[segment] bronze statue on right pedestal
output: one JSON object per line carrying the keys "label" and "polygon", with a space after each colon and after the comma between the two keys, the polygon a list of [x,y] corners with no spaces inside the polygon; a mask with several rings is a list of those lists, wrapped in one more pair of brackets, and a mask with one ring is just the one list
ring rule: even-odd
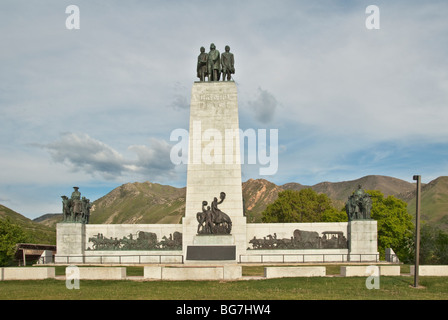
{"label": "bronze statue on right pedestal", "polygon": [[348,216],[348,221],[359,220],[370,219],[370,217],[372,206],[372,201],[370,195],[366,193],[362,189],[360,184],[357,189],[351,196],[350,195],[346,204],[346,212]]}

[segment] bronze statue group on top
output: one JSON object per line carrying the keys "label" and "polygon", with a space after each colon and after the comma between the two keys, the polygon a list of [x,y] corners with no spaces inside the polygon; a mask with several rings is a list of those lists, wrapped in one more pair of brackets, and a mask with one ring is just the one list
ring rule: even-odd
{"label": "bronze statue group on top", "polygon": [[231,75],[235,73],[234,62],[234,55],[230,52],[230,48],[227,44],[225,47],[225,52],[221,54],[216,48],[213,42],[210,46],[209,54],[205,53],[205,48],[203,47],[200,48],[200,55],[198,56],[197,69],[197,76],[201,81],[205,81],[206,76],[209,81],[219,81],[222,73],[222,81],[229,81],[233,78]]}

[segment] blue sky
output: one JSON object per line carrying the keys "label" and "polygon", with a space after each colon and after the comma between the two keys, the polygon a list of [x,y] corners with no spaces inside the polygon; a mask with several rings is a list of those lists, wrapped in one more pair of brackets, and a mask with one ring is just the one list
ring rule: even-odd
{"label": "blue sky", "polygon": [[[310,185],[325,181],[333,182],[351,180],[372,174],[393,176],[411,182],[413,174],[421,174],[424,183],[448,173],[448,26],[446,19],[448,4],[444,1],[231,1],[41,1],[7,0],[0,3],[0,62],[0,203],[30,218],[61,210],[60,196],[71,194],[73,186],[79,186],[83,196],[95,200],[124,183],[148,181],[182,187],[186,185],[186,165],[175,166],[168,157],[174,143],[169,140],[171,132],[178,128],[188,129],[190,92],[195,76],[196,60],[201,46],[208,48],[212,41],[221,52],[228,44],[235,56],[235,78],[238,88],[241,129],[278,129],[279,142],[278,169],[275,175],[259,176],[259,165],[243,165],[243,181],[253,178],[264,178],[278,184],[293,182]],[[376,4],[380,10],[380,30],[368,30],[365,26],[366,6]],[[68,16],[64,10],[72,3],[80,8],[80,30],[68,30],[64,24]]]}

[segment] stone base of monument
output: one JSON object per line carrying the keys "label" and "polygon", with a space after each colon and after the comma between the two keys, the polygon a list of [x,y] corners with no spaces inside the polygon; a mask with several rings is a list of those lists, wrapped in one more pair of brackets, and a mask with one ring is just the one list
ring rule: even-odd
{"label": "stone base of monument", "polygon": [[73,263],[84,263],[83,255],[85,246],[86,225],[81,223],[58,223],[56,231],[57,235],[57,253],[55,256],[55,263],[65,263],[69,260]]}
{"label": "stone base of monument", "polygon": [[193,240],[193,244],[196,245],[233,245],[235,244],[235,240],[233,235],[196,235]]}
{"label": "stone base of monument", "polygon": [[355,262],[379,261],[379,254],[377,250],[377,221],[368,219],[366,220],[356,220],[348,222],[349,252],[348,261]]}
{"label": "stone base of monument", "polygon": [[242,278],[242,267],[237,265],[224,265],[222,266],[206,266],[202,267],[198,266],[190,267],[178,267],[156,266],[144,266],[144,278],[150,280],[234,280]]}

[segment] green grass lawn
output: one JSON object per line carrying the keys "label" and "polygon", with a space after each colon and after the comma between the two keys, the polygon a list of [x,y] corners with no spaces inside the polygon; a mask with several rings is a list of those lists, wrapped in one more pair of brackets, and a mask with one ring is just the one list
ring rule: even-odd
{"label": "green grass lawn", "polygon": [[[405,276],[388,277],[383,275],[380,279],[380,289],[366,289],[366,277],[351,277],[291,278],[237,281],[133,281],[129,280],[109,281],[80,280],[80,289],[67,290],[64,280],[58,280],[52,279],[36,281],[0,281],[0,299],[5,300],[11,299],[72,300],[84,299],[105,300],[139,300],[143,299],[158,300],[294,300],[298,299],[317,300],[330,300],[334,299],[343,300],[435,300],[448,299],[448,277],[420,277],[419,284],[425,288],[413,288],[413,277]],[[140,275],[141,266],[130,271],[135,275]],[[257,273],[255,267],[250,267],[245,273]]]}

